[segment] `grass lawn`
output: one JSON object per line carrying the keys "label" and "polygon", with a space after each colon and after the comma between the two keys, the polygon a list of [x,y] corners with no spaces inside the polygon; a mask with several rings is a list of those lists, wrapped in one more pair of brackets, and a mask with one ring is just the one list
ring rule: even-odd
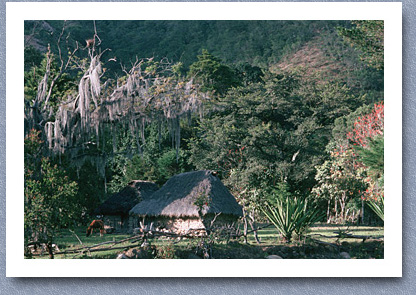
{"label": "grass lawn", "polygon": [[[248,235],[248,244],[243,243],[243,238],[232,240],[228,243],[216,240],[212,248],[212,256],[217,259],[261,259],[271,255],[278,255],[285,259],[340,259],[343,251],[354,259],[384,258],[384,231],[383,227],[369,226],[352,226],[317,224],[311,227],[304,240],[293,241],[289,243],[283,242],[276,228],[272,226],[259,230],[258,235],[261,241],[260,245],[255,242],[253,234]],[[60,231],[54,242],[58,245],[60,252],[101,244],[103,244],[81,254],[61,254],[55,255],[55,259],[112,259],[129,247],[140,245],[142,241],[135,239],[114,245],[117,249],[94,252],[99,248],[109,248],[113,241],[121,241],[132,236],[128,234],[105,234],[102,238],[96,232],[90,237],[85,237],[85,227],[80,227],[75,230],[82,244],[74,234],[67,230]],[[159,238],[150,239],[150,244],[156,247],[159,258],[198,258],[196,249],[199,239],[170,240]],[[43,256],[33,256],[38,259],[47,259],[49,255],[45,252]],[[363,236],[371,236],[372,238],[363,240]],[[347,235],[351,235],[359,238],[352,238]]]}

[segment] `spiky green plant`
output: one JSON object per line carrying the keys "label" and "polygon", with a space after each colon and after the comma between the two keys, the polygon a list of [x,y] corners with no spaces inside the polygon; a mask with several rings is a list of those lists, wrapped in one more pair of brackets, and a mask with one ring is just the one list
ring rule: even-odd
{"label": "spiky green plant", "polygon": [[301,199],[288,197],[284,200],[276,200],[274,207],[268,203],[265,203],[261,208],[262,211],[269,220],[277,229],[282,235],[286,242],[291,242],[294,233],[300,238],[312,224],[318,221],[323,217],[323,213],[316,208],[307,208],[307,201]]}
{"label": "spiky green plant", "polygon": [[378,201],[371,199],[367,201],[367,203],[371,210],[384,222],[384,197],[381,197],[379,201]]}

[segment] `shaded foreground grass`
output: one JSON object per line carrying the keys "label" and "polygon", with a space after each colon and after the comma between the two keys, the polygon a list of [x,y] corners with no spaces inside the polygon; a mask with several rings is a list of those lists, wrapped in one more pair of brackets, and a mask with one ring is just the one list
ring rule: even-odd
{"label": "shaded foreground grass", "polygon": [[[261,259],[271,255],[277,255],[285,259],[336,259],[341,258],[340,254],[345,251],[352,259],[379,259],[384,257],[384,240],[380,237],[384,235],[383,227],[367,226],[348,226],[320,224],[312,226],[304,239],[288,243],[283,242],[276,229],[272,226],[259,230],[260,245],[256,243],[252,234],[248,235],[248,244],[243,243],[243,238],[231,240],[228,244],[218,239],[214,243],[212,249],[212,257],[218,259]],[[93,249],[108,248],[112,241],[119,241],[131,237],[127,234],[107,234],[101,237],[96,232],[90,237],[85,237],[85,228],[78,228],[75,232],[81,241],[71,232],[64,230],[59,234],[55,240],[60,252],[63,252],[83,247],[89,247],[99,244],[103,244]],[[158,258],[198,258],[195,251],[199,239],[179,239],[154,238],[149,241],[159,252]],[[126,248],[140,246],[141,240],[134,239],[117,245],[117,249],[113,249],[105,251],[87,251],[75,254],[59,254],[54,257],[57,259],[70,259],[74,258],[85,259],[113,259]],[[45,252],[43,256],[35,256],[35,258],[49,258]],[[367,239],[362,237],[372,237]]]}

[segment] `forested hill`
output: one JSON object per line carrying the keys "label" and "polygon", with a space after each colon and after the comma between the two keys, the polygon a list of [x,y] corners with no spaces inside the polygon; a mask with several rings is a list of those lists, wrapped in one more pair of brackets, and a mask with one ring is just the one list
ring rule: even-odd
{"label": "forested hill", "polygon": [[[265,67],[278,62],[287,54],[293,53],[299,49],[306,43],[324,31],[333,32],[337,26],[350,26],[349,22],[343,21],[96,21],[96,27],[98,35],[102,41],[102,47],[111,49],[113,54],[123,62],[126,63],[136,58],[153,57],[157,59],[166,57],[175,62],[180,61],[187,67],[196,60],[196,56],[204,48],[227,63],[234,63],[247,62],[253,65]],[[54,46],[63,26],[63,21],[30,21],[25,23],[25,32],[27,43],[45,52],[48,43]],[[67,21],[66,30],[70,32],[69,43],[78,41],[85,47],[85,41],[94,35],[94,26],[92,21]]]}
{"label": "forested hill", "polygon": [[[117,62],[105,64],[111,73],[121,73],[120,63],[128,66],[136,59],[154,57],[156,61],[166,57],[172,63],[182,62],[184,72],[196,61],[203,48],[226,64],[236,67],[245,63],[274,71],[282,69],[289,70],[302,68],[305,72],[319,75],[320,80],[338,79],[360,94],[366,94],[376,102],[383,89],[383,73],[370,68],[360,61],[357,50],[350,47],[337,32],[339,27],[349,28],[353,25],[348,21],[181,21],[96,21],[96,28],[103,49],[109,48],[108,58],[116,57]],[[26,70],[40,63],[41,59],[37,52],[46,52],[47,45],[55,46],[64,25],[64,21],[26,21],[25,26],[25,45],[27,49],[25,57]],[[77,40],[81,46],[85,46],[85,41],[94,35],[94,21],[67,21],[64,28],[69,35],[65,40],[71,49]]]}

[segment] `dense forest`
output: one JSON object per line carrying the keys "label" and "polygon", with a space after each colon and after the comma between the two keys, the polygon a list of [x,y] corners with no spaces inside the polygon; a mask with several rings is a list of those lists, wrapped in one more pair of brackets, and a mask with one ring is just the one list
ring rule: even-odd
{"label": "dense forest", "polygon": [[251,224],[270,217],[275,207],[300,204],[321,221],[337,223],[383,223],[383,161],[384,151],[383,128],[383,22],[375,21],[25,21],[25,230],[31,232],[41,224],[47,229],[42,235],[51,237],[56,229],[88,221],[97,206],[135,179],[154,181],[160,186],[174,175],[188,171],[207,169],[215,171],[243,207],[244,217]]}

